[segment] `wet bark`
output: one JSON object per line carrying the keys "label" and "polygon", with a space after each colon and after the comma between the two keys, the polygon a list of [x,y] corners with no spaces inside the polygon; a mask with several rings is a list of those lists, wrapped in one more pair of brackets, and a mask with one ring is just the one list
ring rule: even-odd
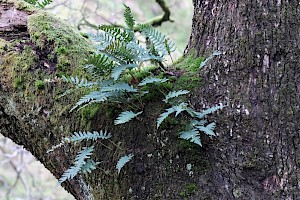
{"label": "wet bark", "polygon": [[204,176],[199,176],[199,183],[202,187],[201,199],[299,199],[300,193],[299,181],[300,177],[299,161],[300,127],[299,123],[300,115],[300,26],[300,8],[299,1],[276,0],[266,1],[256,0],[210,1],[194,0],[194,12],[192,32],[186,52],[195,52],[199,55],[209,55],[215,50],[219,50],[224,53],[202,70],[203,80],[203,87],[197,91],[199,96],[191,101],[197,106],[210,105],[221,102],[227,106],[222,114],[217,116],[219,137],[215,140],[210,149],[214,162],[212,171]]}

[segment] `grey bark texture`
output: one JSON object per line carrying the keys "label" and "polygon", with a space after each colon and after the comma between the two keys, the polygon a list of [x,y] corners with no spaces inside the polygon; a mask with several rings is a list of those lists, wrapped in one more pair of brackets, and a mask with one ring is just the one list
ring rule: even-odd
{"label": "grey bark texture", "polygon": [[203,69],[203,86],[197,92],[199,96],[191,101],[200,105],[210,105],[221,101],[227,106],[222,114],[217,116],[219,136],[210,149],[214,162],[212,171],[204,177],[199,177],[199,184],[202,185],[201,198],[222,199],[300,199],[300,148],[300,127],[299,123],[300,115],[300,8],[299,1],[276,0],[266,1],[235,0],[231,1],[208,1],[194,0],[194,12],[192,32],[186,52],[194,51],[199,55],[210,55],[215,49],[224,52],[220,58]]}

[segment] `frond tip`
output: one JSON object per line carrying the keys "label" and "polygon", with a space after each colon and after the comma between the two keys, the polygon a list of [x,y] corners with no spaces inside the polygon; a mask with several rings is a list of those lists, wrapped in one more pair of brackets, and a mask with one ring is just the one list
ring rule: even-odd
{"label": "frond tip", "polygon": [[121,170],[124,166],[124,165],[130,161],[133,157],[133,154],[129,154],[129,155],[124,156],[119,159],[117,163],[116,168],[118,170],[118,174],[119,174]]}
{"label": "frond tip", "polygon": [[[81,151],[78,153],[76,157],[74,166],[72,166],[64,172],[58,182],[60,184],[65,181],[73,178],[79,173],[82,171],[84,166],[85,171],[89,171],[86,168],[87,168],[85,159],[89,159],[94,149],[94,146],[90,146],[92,147],[83,147]],[[96,167],[94,167],[90,166],[94,163],[89,163],[89,167],[88,168],[90,171]],[[96,164],[98,163],[93,162]]]}
{"label": "frond tip", "polygon": [[124,15],[124,19],[126,24],[129,29],[134,30],[135,21],[130,8],[126,5],[124,3],[125,8]]}
{"label": "frond tip", "polygon": [[136,117],[142,113],[142,111],[137,113],[135,113],[131,111],[125,111],[121,113],[120,114],[114,122],[115,125],[122,124],[127,122]]}
{"label": "frond tip", "polygon": [[177,97],[180,95],[184,95],[189,93],[189,91],[187,90],[180,90],[178,91],[172,91],[170,92],[166,95],[164,100],[162,100],[166,103],[168,103],[169,99]]}

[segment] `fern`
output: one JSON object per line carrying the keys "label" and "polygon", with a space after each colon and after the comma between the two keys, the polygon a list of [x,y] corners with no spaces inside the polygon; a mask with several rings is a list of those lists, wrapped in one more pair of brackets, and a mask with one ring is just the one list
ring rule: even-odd
{"label": "fern", "polygon": [[107,56],[103,54],[99,54],[97,55],[95,54],[88,57],[87,62],[88,63],[85,67],[89,72],[97,76],[106,76],[110,74],[114,67],[114,64],[112,60]]}
{"label": "fern", "polygon": [[184,95],[189,93],[189,91],[187,90],[181,90],[177,91],[174,91],[170,92],[166,95],[164,100],[162,100],[166,103],[170,102],[169,101],[169,99],[177,97],[180,95]]}
{"label": "fern", "polygon": [[84,173],[90,173],[97,168],[95,167],[100,163],[98,162],[93,161],[95,160],[89,159],[88,159],[85,164],[81,167],[81,172]]}
{"label": "fern", "polygon": [[107,100],[109,96],[110,97],[114,95],[114,94],[109,92],[95,91],[94,91],[82,97],[81,98],[76,104],[70,111],[71,112],[77,108],[77,107],[85,105],[85,106],[92,102],[92,103],[99,102],[103,102]]}
{"label": "fern", "polygon": [[168,81],[168,80],[167,78],[163,78],[163,79],[152,77],[148,77],[150,78],[146,78],[139,83],[138,86],[143,86],[147,84],[156,83],[162,83]]}
{"label": "fern", "polygon": [[202,62],[201,61],[200,68],[201,68],[205,66],[208,62],[214,58],[214,57],[223,54],[219,51],[214,51],[212,55],[211,55]]}
{"label": "fern", "polygon": [[129,155],[124,156],[119,159],[117,163],[116,167],[118,171],[118,175],[119,174],[121,170],[124,166],[124,165],[130,161],[133,157],[133,154],[129,154]]}
{"label": "fern", "polygon": [[96,131],[90,132],[76,132],[72,133],[71,137],[67,137],[66,140],[72,142],[79,142],[83,140],[90,140],[105,139],[109,139],[111,136],[111,134],[106,131],[102,131],[102,129],[100,132]]}
{"label": "fern", "polygon": [[89,159],[94,149],[94,146],[90,146],[92,147],[83,147],[81,151],[77,154],[75,161],[74,166],[71,167],[64,172],[59,180],[59,182],[60,184],[65,181],[73,178],[81,171],[83,166],[85,166],[86,163],[85,159]]}
{"label": "fern", "polygon": [[122,124],[127,122],[136,117],[142,113],[142,111],[137,113],[135,113],[131,111],[125,111],[121,113],[114,122],[115,125]]}
{"label": "fern", "polygon": [[168,52],[166,48],[165,40],[166,40],[165,36],[160,32],[149,25],[144,24],[140,24],[139,26],[143,35],[145,35],[149,40],[153,46],[152,45],[153,50],[152,51],[156,52],[159,56],[163,57],[163,56],[168,54]]}
{"label": "fern", "polygon": [[134,63],[130,64],[124,65],[119,65],[115,67],[112,71],[111,76],[114,80],[117,80],[122,73],[127,69],[129,69],[136,68],[138,65]]}
{"label": "fern", "polygon": [[130,30],[134,30],[135,21],[130,8],[124,4],[125,8],[124,15],[124,19],[127,26]]}
{"label": "fern", "polygon": [[101,92],[105,92],[120,91],[132,92],[136,92],[139,91],[126,83],[122,82],[120,83],[116,83],[112,85],[106,86],[101,89]]}
{"label": "fern", "polygon": [[176,50],[175,45],[175,44],[170,38],[166,38],[164,41],[164,45],[166,50],[169,56],[170,55],[172,55],[170,54]]}
{"label": "fern", "polygon": [[187,105],[186,103],[182,103],[176,106],[174,106],[165,110],[167,111],[163,113],[158,117],[157,122],[157,128],[159,128],[159,127],[164,120],[171,114],[175,112],[175,117],[183,111],[185,111],[187,109]]}
{"label": "fern", "polygon": [[190,129],[192,130],[180,132],[180,134],[179,138],[187,140],[189,140],[189,141],[199,145],[199,146],[203,146],[202,145],[199,132],[197,129]]}
{"label": "fern", "polygon": [[40,0],[24,0],[24,1],[33,5],[39,8],[40,8],[44,9],[43,8],[51,3],[52,3],[53,0],[44,0],[40,2],[38,1]]}
{"label": "fern", "polygon": [[[107,37],[106,35],[107,39],[106,42],[110,43],[114,42],[118,40],[122,41],[126,43],[130,42],[134,40],[134,36],[133,32],[127,30],[121,29],[121,28],[109,25],[103,25],[98,28],[103,31],[105,32],[102,34],[107,34],[112,37]],[[105,36],[104,37],[105,39]]]}
{"label": "fern", "polygon": [[197,117],[198,119],[202,119],[203,117],[216,111],[223,108],[225,106],[219,105],[221,106],[216,106],[209,108],[202,112],[197,112],[195,111],[189,112],[192,117]]}
{"label": "fern", "polygon": [[197,129],[204,132],[206,134],[210,136],[216,136],[215,132],[214,134],[215,123],[214,122],[209,124],[206,126],[201,125],[203,126],[196,126]]}

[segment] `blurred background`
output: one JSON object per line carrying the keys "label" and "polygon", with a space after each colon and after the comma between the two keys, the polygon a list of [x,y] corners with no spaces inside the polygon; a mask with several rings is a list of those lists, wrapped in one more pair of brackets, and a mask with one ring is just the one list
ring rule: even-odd
{"label": "blurred background", "polygon": [[[21,147],[15,144],[9,139],[3,137],[0,133],[0,200],[73,200],[74,198],[69,194],[58,184],[56,180],[50,172],[28,152]],[[154,0],[80,0],[76,1],[72,0],[55,0],[50,4],[45,9],[67,20],[75,27],[86,33],[91,33],[95,31],[91,27],[91,25],[110,24],[123,24],[123,18],[124,4],[128,5],[131,9],[135,17],[138,22],[144,22],[156,16],[163,14],[161,8]],[[172,38],[176,42],[177,49],[172,56],[175,60],[182,55],[189,38],[190,34],[193,13],[192,0],[164,0],[171,11],[171,18],[175,22],[165,22],[157,28],[163,33]]]}

